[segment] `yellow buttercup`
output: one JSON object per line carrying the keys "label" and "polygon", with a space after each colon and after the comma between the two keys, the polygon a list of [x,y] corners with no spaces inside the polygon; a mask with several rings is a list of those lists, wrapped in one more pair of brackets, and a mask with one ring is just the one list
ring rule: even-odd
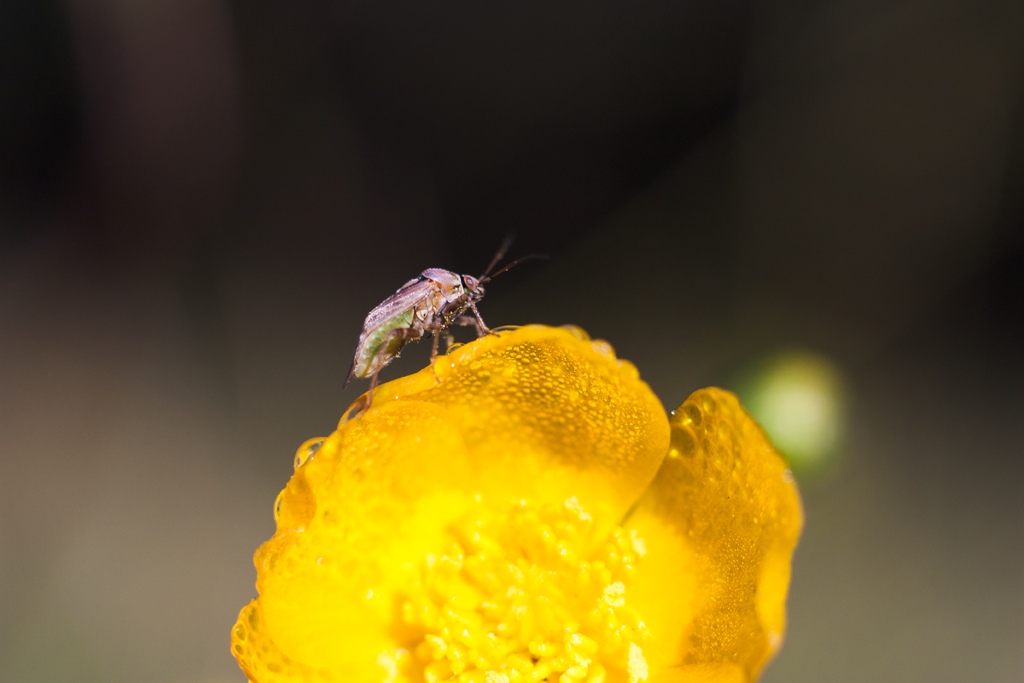
{"label": "yellow buttercup", "polygon": [[486,336],[437,359],[434,367],[377,388],[371,406],[324,440],[306,443],[296,458],[296,471],[276,504],[277,533],[256,552],[258,598],[243,609],[233,632],[232,650],[249,678],[257,683],[339,681],[359,683],[434,681],[513,683],[518,681],[599,682],[751,681],[782,642],[791,555],[803,523],[799,498],[784,461],[732,394],[716,388],[697,391],[669,418],[633,365],[617,359],[608,343],[590,340],[580,329],[529,326]]}

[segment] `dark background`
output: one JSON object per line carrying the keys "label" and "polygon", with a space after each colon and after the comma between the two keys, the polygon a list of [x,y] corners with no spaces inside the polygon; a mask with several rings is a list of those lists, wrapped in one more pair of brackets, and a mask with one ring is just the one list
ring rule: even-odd
{"label": "dark background", "polygon": [[[251,554],[273,531],[272,505],[302,440],[329,432],[367,383],[341,388],[363,316],[407,279],[429,265],[478,274],[507,232],[519,234],[512,255],[548,251],[553,259],[522,266],[490,284],[482,312],[489,324],[577,323],[634,361],[670,410],[692,392],[778,350],[804,347],[830,360],[848,380],[848,434],[829,474],[802,480],[808,522],[795,562],[788,641],[763,681],[1024,681],[1024,495],[1024,5],[1015,0],[635,0],[631,2],[321,2],[317,0],[4,0],[0,5],[0,654],[0,681],[242,682],[228,649],[229,630],[238,611],[254,594]],[[385,380],[422,368],[428,345],[420,344],[387,370]]]}

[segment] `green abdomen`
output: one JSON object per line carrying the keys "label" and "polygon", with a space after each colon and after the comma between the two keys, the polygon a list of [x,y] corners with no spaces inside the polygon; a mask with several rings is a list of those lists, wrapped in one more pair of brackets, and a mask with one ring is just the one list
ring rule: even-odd
{"label": "green abdomen", "polygon": [[414,308],[409,308],[369,333],[357,352],[353,376],[362,378],[368,377],[385,366],[400,350],[406,341],[400,337],[396,336],[388,337],[392,330],[412,327]]}

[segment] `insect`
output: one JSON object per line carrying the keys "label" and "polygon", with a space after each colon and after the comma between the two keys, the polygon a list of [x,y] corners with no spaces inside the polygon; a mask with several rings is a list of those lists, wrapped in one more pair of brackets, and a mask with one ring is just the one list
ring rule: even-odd
{"label": "insect", "polygon": [[[494,274],[489,273],[503,257],[511,243],[510,236],[503,243],[483,275],[474,277],[436,268],[425,269],[418,277],[411,280],[369,313],[364,322],[350,370],[344,386],[354,377],[372,379],[365,406],[369,406],[380,371],[396,358],[406,343],[420,339],[429,334],[433,335],[431,367],[436,359],[439,335],[444,332],[450,345],[453,336],[445,330],[452,324],[475,326],[480,337],[489,332],[476,305],[484,296],[483,284],[525,260],[536,258],[546,258],[546,255],[534,254],[515,260]],[[473,315],[462,315],[468,307]]]}

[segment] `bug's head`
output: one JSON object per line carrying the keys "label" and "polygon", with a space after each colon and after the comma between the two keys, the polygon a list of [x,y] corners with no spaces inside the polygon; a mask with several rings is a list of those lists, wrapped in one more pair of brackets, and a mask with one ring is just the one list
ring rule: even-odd
{"label": "bug's head", "polygon": [[462,278],[464,286],[467,292],[474,301],[481,299],[484,295],[484,289],[480,279],[467,275],[463,275]]}

